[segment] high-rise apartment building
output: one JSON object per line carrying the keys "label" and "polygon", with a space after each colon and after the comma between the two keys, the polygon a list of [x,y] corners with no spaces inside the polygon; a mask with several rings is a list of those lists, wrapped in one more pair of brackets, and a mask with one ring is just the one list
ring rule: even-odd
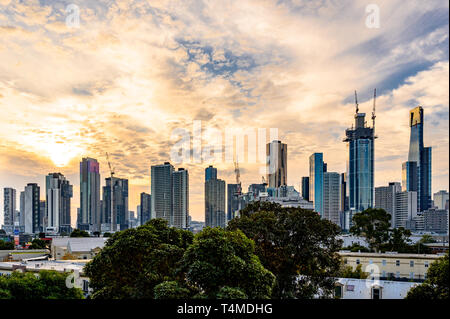
{"label": "high-rise apartment building", "polygon": [[309,161],[310,176],[309,177],[309,200],[313,202],[314,206],[314,210],[321,215],[323,214],[323,184],[324,180],[323,178],[324,174],[323,159],[323,153],[315,153],[310,156]]}
{"label": "high-rise apartment building", "polygon": [[446,204],[449,199],[449,194],[448,192],[444,190],[440,190],[439,192],[434,193],[433,197],[434,205],[437,209],[441,210],[445,210],[446,208]]}
{"label": "high-rise apartment building", "polygon": [[14,214],[16,210],[16,190],[12,188],[4,188],[4,225],[7,226],[14,226]]}
{"label": "high-rise apartment building", "polygon": [[46,211],[47,221],[46,230],[62,233],[71,233],[71,199],[73,195],[73,187],[65,177],[60,173],[51,173],[46,176]]}
{"label": "high-rise apartment building", "polygon": [[389,182],[388,186],[376,187],[375,190],[375,208],[384,209],[387,213],[391,215],[391,227],[395,227],[395,219],[394,219],[396,203],[396,194],[401,192],[401,184],[397,182]]}
{"label": "high-rise apartment building", "polygon": [[217,179],[217,168],[215,168],[211,165],[205,169],[205,182],[211,179]]}
{"label": "high-rise apartment building", "polygon": [[225,181],[215,178],[213,178],[205,181],[205,227],[226,227],[225,202]]}
{"label": "high-rise apartment building", "polygon": [[228,221],[232,219],[233,218],[235,213],[239,210],[239,197],[238,193],[240,185],[236,184],[227,184],[227,216],[226,216]]}
{"label": "high-rise apartment building", "polygon": [[110,177],[105,179],[107,185],[103,187],[103,199],[104,215],[103,219],[105,223],[110,225],[110,230],[114,232],[115,231],[125,230],[129,227],[128,198],[129,193],[128,188],[128,181],[129,180],[115,177],[112,178]]}
{"label": "high-rise apartment building", "polygon": [[276,188],[287,185],[287,145],[279,141],[275,140],[266,145],[266,153],[268,160],[267,166],[268,172],[267,176],[268,184],[269,188]]}
{"label": "high-rise apartment building", "polygon": [[161,218],[166,220],[170,226],[173,224],[172,206],[172,174],[175,168],[168,162],[163,163],[165,164],[159,165],[151,166],[151,192],[152,212],[155,218]]}
{"label": "high-rise apartment building", "polygon": [[411,191],[407,191],[403,192],[399,192],[395,194],[395,202],[394,223],[394,227],[397,228],[402,227],[407,228],[408,221],[412,220],[417,214],[417,192]]}
{"label": "high-rise apartment building", "polygon": [[403,163],[402,170],[402,179],[404,183],[403,188],[404,191],[417,191],[418,209],[420,211],[424,211],[432,206],[431,192],[432,182],[431,174],[432,170],[432,147],[424,147],[423,135],[424,115],[423,107],[419,106],[410,111],[409,124],[411,129],[410,134],[410,140],[408,157],[408,161]]}
{"label": "high-rise apartment building", "polygon": [[80,218],[77,222],[77,228],[88,231],[101,231],[101,225],[100,188],[101,188],[100,181],[99,164],[97,160],[92,158],[83,158],[80,164]]}
{"label": "high-rise apartment building", "polygon": [[140,220],[140,224],[143,225],[147,222],[152,218],[151,209],[151,195],[144,192],[143,191],[140,195],[140,203],[139,207],[140,211],[139,214]]}
{"label": "high-rise apartment building", "polygon": [[188,229],[189,225],[189,176],[188,171],[183,168],[179,168],[177,171],[173,171],[172,176],[172,197],[173,221],[172,226],[183,229]]}
{"label": "high-rise apartment building", "polygon": [[374,127],[367,127],[365,119],[365,113],[355,113],[355,126],[346,130],[346,137],[343,141],[348,143],[348,165],[347,180],[349,192],[349,208],[355,212],[359,212],[371,207],[373,207],[374,198],[374,142],[375,138],[374,131]]}
{"label": "high-rise apartment building", "polygon": [[21,209],[21,226],[23,226],[24,232],[27,234],[31,234],[40,232],[41,230],[39,226],[40,218],[40,187],[35,183],[28,183],[21,195],[22,206]]}
{"label": "high-rise apartment building", "polygon": [[324,172],[323,179],[323,212],[322,217],[329,220],[335,224],[340,225],[340,214],[339,216],[340,208],[340,174],[335,172]]}

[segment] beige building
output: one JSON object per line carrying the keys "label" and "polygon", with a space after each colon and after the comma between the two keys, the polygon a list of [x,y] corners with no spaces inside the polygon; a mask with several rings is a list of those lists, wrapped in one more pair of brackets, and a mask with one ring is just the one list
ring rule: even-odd
{"label": "beige building", "polygon": [[66,237],[61,238],[53,238],[51,246],[51,254],[53,259],[58,260],[83,259],[81,260],[91,259],[100,252],[100,250],[104,247],[105,243],[108,238],[96,237],[74,238]]}
{"label": "beige building", "polygon": [[341,251],[340,254],[344,262],[344,264],[350,266],[354,269],[360,264],[363,272],[372,273],[372,277],[376,276],[377,271],[380,278],[399,278],[411,280],[422,280],[426,279],[426,274],[431,264],[442,256],[441,254],[412,254],[390,253],[377,253],[351,252]]}

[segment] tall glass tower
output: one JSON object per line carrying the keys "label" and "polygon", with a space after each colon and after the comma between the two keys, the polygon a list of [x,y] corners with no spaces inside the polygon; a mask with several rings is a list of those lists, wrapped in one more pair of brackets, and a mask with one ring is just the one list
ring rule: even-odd
{"label": "tall glass tower", "polygon": [[419,211],[423,211],[431,207],[431,159],[432,147],[424,147],[423,136],[424,113],[422,107],[418,106],[410,111],[409,124],[411,129],[408,161],[402,164],[402,183],[403,181],[402,190],[407,191],[417,191],[417,206]]}
{"label": "tall glass tower", "polygon": [[374,197],[374,139],[376,138],[374,134],[374,127],[368,127],[365,120],[365,113],[358,113],[358,110],[355,115],[355,126],[346,130],[346,137],[343,142],[347,142],[349,155],[348,162],[348,170],[347,175],[348,179],[349,201],[349,209],[358,212],[373,207]]}
{"label": "tall glass tower", "polygon": [[323,212],[323,200],[324,178],[324,170],[323,153],[315,153],[310,156],[309,161],[310,174],[309,179],[309,200],[314,203],[314,210],[322,216]]}
{"label": "tall glass tower", "polygon": [[80,218],[77,222],[77,228],[88,231],[101,231],[100,189],[100,181],[99,164],[97,160],[92,158],[83,158],[80,164]]}

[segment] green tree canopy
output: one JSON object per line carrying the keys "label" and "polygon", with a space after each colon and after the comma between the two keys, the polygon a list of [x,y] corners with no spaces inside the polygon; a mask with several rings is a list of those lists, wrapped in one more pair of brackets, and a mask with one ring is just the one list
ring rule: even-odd
{"label": "green tree canopy", "polygon": [[278,204],[267,202],[255,202],[250,204],[244,209],[240,211],[240,217],[232,219],[227,226],[229,230],[242,230],[244,234],[255,242],[255,253],[261,261],[262,265],[276,276],[276,284],[272,294],[272,298],[311,298],[321,289],[323,293],[331,295],[334,289],[334,277],[338,274],[341,262],[340,256],[337,254],[343,242],[335,237],[340,233],[339,227],[330,221],[323,219],[315,212],[298,208],[283,208]]}
{"label": "green tree canopy", "polygon": [[378,251],[381,245],[389,240],[389,234],[391,217],[392,216],[382,209],[368,208],[362,212],[356,213],[353,217],[353,225],[350,230],[352,234],[365,237],[371,248]]}
{"label": "green tree canopy", "polygon": [[0,276],[0,299],[71,299],[79,299],[83,298],[82,291],[78,288],[68,288],[66,285],[66,279],[69,273],[59,273],[54,271],[43,270],[39,272],[39,276],[29,272],[23,273],[19,271],[15,271],[8,277]]}
{"label": "green tree canopy", "polygon": [[10,242],[5,242],[7,241],[0,240],[0,250],[14,250],[15,246],[14,243]]}
{"label": "green tree canopy", "polygon": [[169,228],[166,221],[159,219],[153,219],[146,224],[136,228],[114,233],[108,240],[104,248],[85,267],[85,271],[90,280],[90,285],[94,291],[92,297],[109,299],[118,298],[126,299],[131,298],[155,298],[155,286],[166,281],[175,281],[182,282],[184,278],[183,274],[176,273],[177,268],[187,246],[192,242],[193,236],[191,232],[174,228]]}
{"label": "green tree canopy", "polygon": [[192,245],[186,250],[182,262],[182,268],[185,272],[188,285],[198,288],[208,298],[226,297],[243,298],[247,297],[260,299],[271,297],[272,288],[275,282],[275,278],[273,274],[262,266],[259,259],[254,253],[255,251],[254,242],[248,238],[240,231],[228,231],[221,228],[210,228],[208,227],[196,235]]}
{"label": "green tree canopy", "polygon": [[449,276],[449,255],[447,252],[447,255],[432,263],[427,273],[427,279],[420,285],[411,289],[408,293],[406,299],[427,300],[449,299],[450,295],[449,294],[450,279]]}
{"label": "green tree canopy", "polygon": [[28,248],[29,249],[47,249],[47,242],[43,240],[39,239],[34,239],[31,244]]}
{"label": "green tree canopy", "polygon": [[78,229],[74,229],[70,235],[70,237],[90,237],[89,233],[83,230]]}

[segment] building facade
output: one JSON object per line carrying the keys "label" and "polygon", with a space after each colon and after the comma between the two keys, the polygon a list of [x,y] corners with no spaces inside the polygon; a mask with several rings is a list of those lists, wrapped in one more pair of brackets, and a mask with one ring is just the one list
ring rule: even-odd
{"label": "building facade", "polygon": [[215,178],[217,179],[210,179],[205,182],[205,227],[226,227],[225,202],[225,181]]}
{"label": "building facade", "polygon": [[46,176],[46,204],[47,230],[62,233],[71,233],[71,199],[73,195],[73,187],[65,177],[60,173],[51,173]]}
{"label": "building facade", "polygon": [[434,192],[433,199],[434,205],[437,209],[441,210],[445,210],[446,208],[446,203],[448,202],[449,198],[449,194],[448,192],[444,190],[440,190],[439,192],[435,193]]}
{"label": "building facade", "polygon": [[349,199],[349,208],[357,212],[373,207],[374,198],[374,143],[375,137],[373,128],[366,126],[365,117],[365,113],[355,113],[355,126],[346,130],[346,137],[343,142],[347,142],[348,150],[348,170],[347,175],[348,179]]}
{"label": "building facade", "polygon": [[4,188],[4,223],[2,223],[6,226],[10,226],[10,227],[14,226],[14,216],[16,209],[16,190],[12,188]]}
{"label": "building facade", "polygon": [[101,231],[101,223],[100,190],[101,186],[100,181],[99,164],[97,160],[92,158],[83,158],[80,164],[80,218],[77,222],[77,228],[88,231]]}
{"label": "building facade", "polygon": [[340,225],[340,214],[339,216],[340,208],[340,174],[335,172],[325,172],[323,180],[323,213],[322,217],[329,220],[335,224]]}
{"label": "building facade", "polygon": [[424,115],[423,107],[419,106],[410,111],[409,125],[411,129],[410,134],[410,140],[408,158],[408,162],[403,164],[403,177],[405,184],[406,191],[417,191],[418,211],[424,211],[432,206],[431,191],[432,181],[431,177],[432,171],[432,147],[424,147],[423,135]]}
{"label": "building facade", "polygon": [[395,213],[395,208],[396,194],[401,191],[401,184],[397,182],[391,182],[387,185],[389,186],[375,187],[375,208],[379,208],[384,210],[391,215],[391,227],[395,227],[394,217]]}
{"label": "building facade", "polygon": [[143,225],[147,222],[152,218],[151,205],[151,195],[144,192],[143,191],[140,195],[140,205],[138,206],[140,211],[138,212],[140,217],[140,224]]}
{"label": "building facade", "polygon": [[173,172],[172,177],[172,198],[173,220],[172,226],[183,229],[189,229],[189,176],[188,171],[183,168],[179,168],[178,170]]}
{"label": "building facade", "polygon": [[37,233],[41,231],[40,222],[40,187],[35,183],[29,183],[25,188],[23,194],[23,205],[21,213],[21,226],[23,226],[24,231],[26,234],[30,234]]}
{"label": "building facade", "polygon": [[309,181],[309,199],[313,202],[314,206],[314,210],[321,215],[323,214],[323,190],[324,172],[323,157],[323,153],[315,153],[310,156],[309,161],[309,168],[310,172]]}
{"label": "building facade", "polygon": [[395,194],[395,202],[394,223],[394,227],[397,228],[402,227],[407,229],[407,222],[417,215],[417,192],[409,191],[399,192]]}
{"label": "building facade", "polygon": [[279,141],[275,140],[266,145],[266,153],[268,160],[268,170],[267,179],[269,187],[274,188],[287,185],[287,145]]}
{"label": "building facade", "polygon": [[[129,201],[128,198],[129,194],[128,189],[128,181],[129,180],[115,177],[112,178],[110,177],[105,179],[106,185],[103,189],[103,197],[104,217],[102,218],[105,222],[105,224],[110,224],[109,231],[117,231],[124,230],[128,228],[129,215],[128,210],[128,205]],[[112,199],[110,198],[112,193]]]}
{"label": "building facade", "polygon": [[168,162],[163,163],[165,164],[159,165],[151,166],[151,194],[152,212],[155,218],[161,218],[166,220],[170,226],[173,222],[172,209],[172,175],[175,168]]}
{"label": "building facade", "polygon": [[302,177],[301,184],[302,185],[301,194],[302,198],[308,201],[309,201],[309,177]]}

